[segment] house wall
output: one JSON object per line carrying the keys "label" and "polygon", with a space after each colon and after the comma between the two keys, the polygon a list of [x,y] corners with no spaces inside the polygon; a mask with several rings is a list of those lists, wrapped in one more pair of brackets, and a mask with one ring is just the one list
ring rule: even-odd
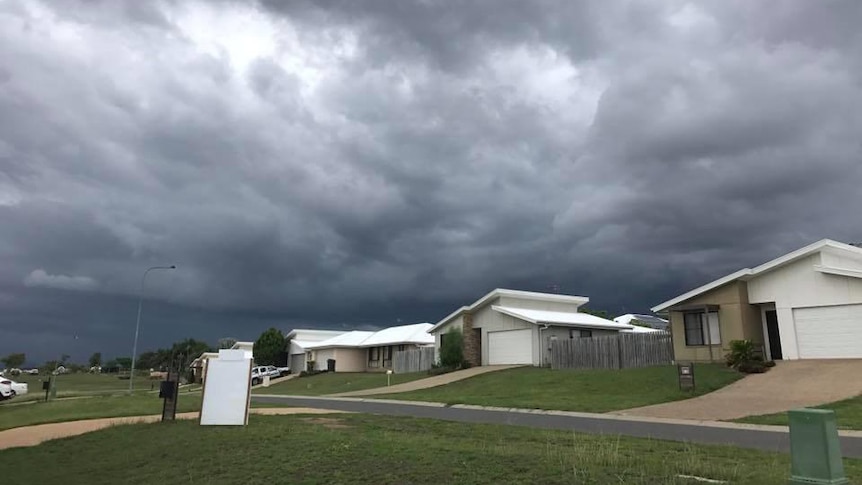
{"label": "house wall", "polygon": [[335,350],[336,372],[365,372],[367,365],[367,349],[361,348],[339,348]]}
{"label": "house wall", "polygon": [[820,252],[759,276],[749,281],[748,295],[752,303],[774,303],[777,315],[784,359],[799,359],[793,310],[795,308],[862,303],[862,280],[854,278],[822,273],[814,269],[814,265],[826,265],[849,269],[862,269],[862,261],[825,249]]}
{"label": "house wall", "polygon": [[335,359],[336,353],[336,349],[320,349],[311,351],[312,358],[315,362],[314,367],[315,370],[327,370],[327,359]]}
{"label": "house wall", "polygon": [[[710,305],[719,305],[719,328],[721,344],[712,345],[712,358],[717,361],[721,361],[728,350],[728,345],[731,340],[749,339],[759,344],[763,342],[762,328],[759,310],[754,306],[749,304],[747,284],[743,281],[734,281],[679,304],[681,306]],[[684,312],[676,310],[672,307],[670,311],[670,318],[675,360],[680,361],[710,361],[710,346],[687,346],[685,342],[684,321]]]}
{"label": "house wall", "polygon": [[567,312],[576,311],[581,305],[576,303],[552,302],[504,296],[501,296],[488,305],[497,305],[525,309],[552,311],[560,311]]}

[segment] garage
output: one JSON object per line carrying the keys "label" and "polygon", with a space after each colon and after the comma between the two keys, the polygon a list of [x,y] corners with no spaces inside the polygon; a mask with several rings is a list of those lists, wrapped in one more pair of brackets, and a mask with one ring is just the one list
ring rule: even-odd
{"label": "garage", "polygon": [[532,364],[532,329],[523,329],[519,330],[488,332],[488,361],[490,365],[501,364]]}
{"label": "garage", "polygon": [[800,358],[807,359],[850,358],[862,358],[862,304],[805,308],[796,308],[793,312]]}

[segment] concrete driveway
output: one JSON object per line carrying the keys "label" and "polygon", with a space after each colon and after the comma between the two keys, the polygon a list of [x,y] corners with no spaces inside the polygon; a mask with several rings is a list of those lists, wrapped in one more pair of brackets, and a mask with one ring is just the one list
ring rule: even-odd
{"label": "concrete driveway", "polygon": [[775,367],[763,374],[753,374],[717,391],[692,399],[618,411],[614,413],[623,415],[694,420],[730,420],[753,415],[772,414],[798,408],[819,405],[853,397],[862,393],[862,360],[843,360],[813,360],[779,361]]}

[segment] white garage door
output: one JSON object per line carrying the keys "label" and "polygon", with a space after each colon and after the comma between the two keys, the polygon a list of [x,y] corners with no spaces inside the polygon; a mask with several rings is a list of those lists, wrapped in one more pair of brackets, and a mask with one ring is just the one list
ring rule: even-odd
{"label": "white garage door", "polygon": [[862,305],[843,305],[839,306],[794,309],[794,315],[800,358],[862,358]]}
{"label": "white garage door", "polygon": [[532,364],[532,329],[524,329],[522,330],[500,331],[488,333],[489,364],[493,365],[498,364]]}

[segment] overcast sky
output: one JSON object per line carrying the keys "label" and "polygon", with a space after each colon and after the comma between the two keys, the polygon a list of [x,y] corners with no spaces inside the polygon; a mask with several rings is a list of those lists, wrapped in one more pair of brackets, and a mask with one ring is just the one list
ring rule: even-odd
{"label": "overcast sky", "polygon": [[826,237],[848,242],[861,241],[862,127],[862,1],[709,2],[647,1],[274,1],[270,2],[40,1],[0,0],[0,354],[25,351],[33,364],[66,353],[83,362],[95,350],[110,356],[130,354],[141,274],[151,265],[177,264],[178,270],[151,272],[147,280],[140,349],[154,348],[188,336],[213,342],[221,336],[253,340],[265,327],[378,327],[438,319],[496,287],[546,291],[550,285],[591,298],[590,306],[618,313],[644,310],[695,286]]}

